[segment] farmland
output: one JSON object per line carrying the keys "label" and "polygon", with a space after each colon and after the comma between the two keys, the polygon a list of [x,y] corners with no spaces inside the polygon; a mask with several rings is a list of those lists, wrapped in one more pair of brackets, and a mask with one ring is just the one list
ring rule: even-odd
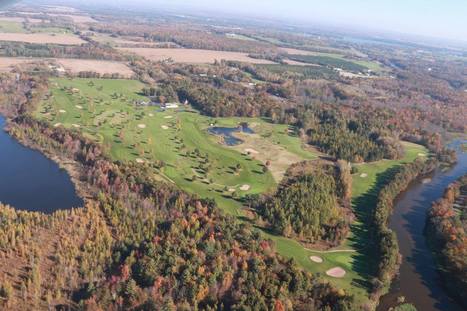
{"label": "farmland", "polygon": [[176,49],[170,48],[166,49],[162,48],[119,48],[119,50],[137,54],[137,55],[142,56],[154,61],[161,61],[170,59],[177,63],[195,63],[199,64],[208,63],[213,63],[216,61],[224,60],[239,61],[258,64],[271,64],[274,62],[262,59],[256,59],[249,57],[246,53],[234,52],[193,49]]}
{"label": "farmland", "polygon": [[88,60],[65,58],[55,59],[55,60],[59,65],[63,66],[65,70],[74,73],[78,73],[82,71],[91,71],[96,72],[102,75],[107,74],[112,74],[117,73],[124,77],[131,77],[133,74],[132,70],[124,63],[120,62],[110,61],[92,60]]}
{"label": "farmland", "polygon": [[85,71],[90,71],[98,73],[102,75],[119,73],[118,74],[123,77],[131,77],[133,74],[132,70],[124,63],[120,62],[97,60],[85,60],[65,58],[32,58],[10,57],[0,57],[0,72],[10,72],[15,66],[25,64],[31,64],[41,62],[55,66],[58,68],[63,69],[63,71],[76,74]]}
{"label": "farmland", "polygon": [[30,43],[45,44],[45,43],[67,45],[78,45],[86,42],[76,36],[69,34],[63,34],[41,33],[0,33],[0,41],[26,42]]}

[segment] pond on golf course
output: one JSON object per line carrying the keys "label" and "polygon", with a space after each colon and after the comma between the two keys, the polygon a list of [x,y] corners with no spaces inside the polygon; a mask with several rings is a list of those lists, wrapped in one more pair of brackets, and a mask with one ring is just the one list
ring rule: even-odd
{"label": "pond on golf course", "polygon": [[213,126],[215,127],[210,127],[208,130],[209,133],[215,135],[220,136],[223,138],[223,142],[228,146],[234,146],[243,143],[243,141],[235,136],[234,133],[239,133],[241,132],[249,134],[253,134],[255,132],[250,128],[249,128],[247,124],[243,123],[242,123],[237,127],[219,127]]}

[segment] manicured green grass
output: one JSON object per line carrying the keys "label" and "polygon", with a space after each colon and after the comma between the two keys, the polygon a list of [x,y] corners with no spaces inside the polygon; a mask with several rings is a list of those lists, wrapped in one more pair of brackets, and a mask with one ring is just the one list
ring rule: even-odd
{"label": "manicured green grass", "polygon": [[[140,82],[132,80],[76,79],[56,79],[50,80],[52,96],[42,102],[35,114],[37,118],[47,120],[53,125],[73,128],[104,145],[114,159],[125,161],[143,161],[152,164],[159,160],[165,161],[165,166],[161,169],[149,166],[158,177],[174,183],[188,192],[215,199],[219,206],[228,213],[237,216],[240,221],[247,221],[240,202],[231,198],[231,192],[224,189],[233,189],[239,197],[251,193],[260,193],[274,189],[276,183],[271,174],[262,172],[262,163],[236,148],[221,145],[218,138],[206,132],[209,125],[233,127],[245,121],[254,129],[256,137],[260,137],[264,147],[271,146],[271,150],[283,150],[284,154],[294,155],[302,159],[313,159],[317,156],[302,148],[300,139],[285,125],[277,125],[258,118],[212,118],[201,115],[194,110],[184,111],[172,110],[160,111],[155,107],[136,107],[132,101],[146,99],[138,93],[144,87]],[[279,253],[288,258],[293,258],[304,268],[354,295],[358,302],[363,303],[368,300],[369,269],[373,263],[367,247],[371,240],[366,227],[368,216],[374,206],[377,191],[389,170],[403,163],[411,162],[421,154],[427,154],[427,150],[419,145],[405,143],[406,154],[402,160],[386,160],[358,165],[359,172],[353,176],[353,206],[357,219],[352,225],[349,237],[341,246],[326,252],[308,249],[294,240],[279,236],[260,228],[264,236],[273,240]],[[348,273],[342,278],[338,279],[327,276],[325,272],[332,267],[342,267]],[[201,171],[198,166],[208,158],[211,167],[208,172]],[[324,263],[315,263],[310,260],[311,255],[320,256]],[[241,185],[250,185],[250,189],[246,191],[240,190]],[[195,174],[196,180],[190,180]]]}
{"label": "manicured green grass", "polygon": [[363,303],[367,299],[369,283],[371,277],[370,273],[372,268],[375,263],[372,259],[375,254],[368,253],[372,238],[369,235],[367,226],[372,209],[375,207],[377,193],[391,170],[402,164],[411,162],[421,155],[427,155],[427,150],[422,146],[410,143],[404,142],[405,151],[405,156],[399,160],[385,160],[357,165],[359,172],[353,175],[352,192],[352,199],[353,207],[356,219],[351,226],[351,232],[348,238],[339,247],[333,250],[345,250],[341,252],[326,253],[324,254],[317,252],[308,252],[308,254],[318,255],[324,259],[323,264],[313,264],[311,271],[322,274],[332,265],[340,266],[348,272],[345,277],[341,279],[326,277],[330,281],[335,284],[354,294],[357,300]]}
{"label": "manicured green grass", "polygon": [[1,21],[0,19],[0,32],[3,33],[24,33],[25,31],[22,24],[23,23],[11,21]]}
{"label": "manicured green grass", "polygon": [[[241,122],[247,122],[254,125],[255,133],[264,137],[265,145],[279,145],[302,159],[315,158],[313,154],[301,148],[301,140],[283,125],[275,125],[261,119],[235,118],[211,118],[201,115],[194,110],[182,111],[171,109],[162,111],[156,107],[137,107],[133,101],[149,100],[137,93],[144,87],[141,83],[133,80],[77,79],[52,79],[50,83],[52,87],[51,97],[43,102],[36,113],[36,117],[47,120],[53,125],[74,128],[81,131],[87,136],[104,145],[109,151],[112,157],[117,160],[153,163],[157,160],[163,161],[165,165],[161,168],[153,168],[155,175],[177,185],[187,191],[203,197],[213,197],[225,211],[234,215],[240,215],[241,203],[231,198],[233,192],[239,198],[247,194],[262,193],[273,189],[276,183],[270,172],[263,173],[263,164],[246,153],[219,143],[219,138],[207,132],[209,125],[215,122],[217,126],[235,127]],[[241,187],[247,185],[249,189]]]}
{"label": "manicured green grass", "polygon": [[[404,143],[406,153],[402,160],[386,160],[358,165],[359,170],[358,174],[353,175],[352,195],[353,203],[353,208],[357,217],[356,221],[352,224],[350,236],[338,247],[324,252],[305,248],[296,241],[268,233],[264,234],[273,240],[279,253],[287,258],[293,258],[303,267],[349,293],[353,294],[358,304],[363,304],[368,301],[368,288],[371,277],[369,269],[374,264],[372,255],[367,253],[367,247],[371,240],[368,234],[365,218],[375,205],[375,200],[377,193],[377,189],[384,180],[386,173],[399,165],[414,161],[421,154],[427,154],[427,150],[418,144]],[[325,271],[334,267],[340,267],[346,270],[346,275],[340,279],[327,276]],[[323,263],[315,263],[309,259],[311,255],[322,257]]]}

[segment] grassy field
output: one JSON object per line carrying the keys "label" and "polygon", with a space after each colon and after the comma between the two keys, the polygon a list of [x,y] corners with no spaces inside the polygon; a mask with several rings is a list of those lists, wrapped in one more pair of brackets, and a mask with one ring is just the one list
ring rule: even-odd
{"label": "grassy field", "polygon": [[321,52],[307,51],[303,50],[282,48],[281,50],[289,54],[292,60],[294,57],[301,56],[297,59],[303,58],[302,61],[307,59],[307,55],[309,60],[304,62],[308,62],[323,65],[329,64],[330,65],[334,65],[334,67],[346,68],[341,66],[349,63],[350,68],[352,68],[352,64],[357,67],[361,66],[371,70],[374,72],[381,72],[385,69],[377,62],[369,60],[359,60],[346,57],[346,55],[338,53],[329,53]]}
{"label": "grassy field", "polygon": [[25,31],[22,24],[23,23],[11,21],[0,20],[0,32],[7,33],[24,33]]}
{"label": "grassy field", "polygon": [[[63,126],[81,131],[87,136],[103,144],[114,159],[125,161],[146,162],[150,165],[161,159],[166,165],[162,168],[149,166],[159,178],[172,182],[188,192],[215,199],[222,209],[244,221],[248,220],[240,202],[231,198],[233,193],[239,197],[251,193],[260,193],[274,189],[281,175],[289,163],[283,159],[296,161],[316,158],[316,154],[304,149],[293,128],[282,125],[275,125],[258,118],[212,118],[204,116],[188,108],[162,111],[156,107],[136,107],[132,101],[146,99],[138,93],[144,86],[136,80],[72,79],[51,79],[51,96],[42,102],[35,114],[37,118],[47,120],[54,126]],[[360,303],[368,300],[369,271],[373,264],[368,234],[365,224],[375,204],[376,195],[390,170],[401,164],[412,161],[419,156],[428,153],[426,149],[418,145],[405,143],[406,154],[402,160],[386,160],[358,165],[359,172],[353,176],[353,206],[357,220],[352,224],[350,237],[340,246],[325,252],[308,249],[294,240],[275,235],[262,228],[264,236],[273,240],[279,253],[286,257],[293,258],[304,268],[354,295]],[[255,133],[238,135],[245,142],[231,148],[219,143],[220,138],[206,132],[210,125],[229,127],[237,127],[240,122],[247,122]],[[327,269],[341,266],[347,273],[343,278],[333,278],[326,275]],[[270,170],[265,173],[261,170],[266,159],[271,161]],[[314,263],[309,256],[318,256],[323,259],[323,263]]]}
{"label": "grassy field", "polygon": [[57,27],[46,27],[39,25],[34,24],[28,29],[24,28],[23,23],[18,21],[4,20],[0,19],[0,32],[5,33],[43,33],[66,34],[71,34],[71,31],[65,28]]}

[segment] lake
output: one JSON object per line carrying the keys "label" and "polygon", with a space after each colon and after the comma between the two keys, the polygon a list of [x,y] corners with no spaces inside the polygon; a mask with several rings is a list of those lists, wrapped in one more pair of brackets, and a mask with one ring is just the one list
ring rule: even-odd
{"label": "lake", "polygon": [[51,213],[59,209],[66,209],[83,206],[83,200],[76,194],[74,186],[67,172],[59,167],[58,164],[49,159],[39,152],[26,147],[19,143],[3,130],[5,123],[5,119],[0,115],[0,202],[20,210],[35,211],[47,213]]}

